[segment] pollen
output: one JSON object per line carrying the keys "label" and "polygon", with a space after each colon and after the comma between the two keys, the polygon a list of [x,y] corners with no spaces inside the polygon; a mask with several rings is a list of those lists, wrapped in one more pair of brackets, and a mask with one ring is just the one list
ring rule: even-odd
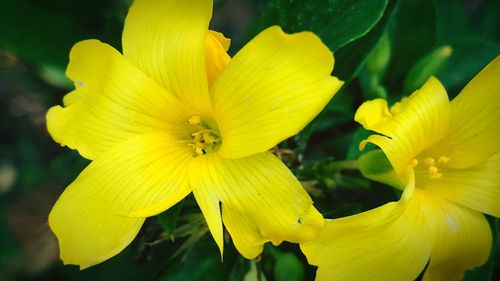
{"label": "pollen", "polygon": [[188,119],[188,123],[191,125],[199,125],[201,122],[201,117],[198,115],[194,115],[192,116]]}
{"label": "pollen", "polygon": [[433,167],[432,166],[434,165],[435,161],[435,159],[430,157],[428,157],[424,159],[424,161],[425,165]]}
{"label": "pollen", "polygon": [[433,166],[429,167],[429,175],[431,179],[438,179],[442,177],[442,175],[443,174],[439,173],[439,169],[437,168],[438,167]]}
{"label": "pollen", "polygon": [[451,159],[445,156],[441,156],[440,158],[439,156],[438,162],[441,164],[445,164],[449,162],[450,160]]}
{"label": "pollen", "polygon": [[[434,179],[438,179],[442,178],[443,174],[441,169],[444,165],[450,161],[450,158],[446,156],[440,156],[439,158],[429,157],[427,157],[422,160],[423,165],[416,169],[420,171],[424,170],[424,174],[425,172],[429,178]],[[416,168],[419,164],[418,158],[414,158],[409,162],[409,166],[413,168]]]}

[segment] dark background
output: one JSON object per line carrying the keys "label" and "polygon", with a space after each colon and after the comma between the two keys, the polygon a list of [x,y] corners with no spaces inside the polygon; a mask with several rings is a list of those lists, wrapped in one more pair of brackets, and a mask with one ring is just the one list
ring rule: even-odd
{"label": "dark background", "polygon": [[[79,40],[96,38],[120,49],[121,30],[131,0],[85,1],[0,0],[0,281],[19,280],[178,280],[314,280],[314,267],[308,265],[297,246],[285,243],[279,247],[267,246],[259,262],[248,261],[239,256],[230,242],[226,243],[223,264],[193,199],[189,197],[166,213],[149,219],[134,242],[118,256],[82,272],[75,266],[63,266],[58,257],[57,241],[47,226],[47,217],[52,205],[65,188],[88,163],[74,151],[61,147],[50,138],[45,129],[45,113],[49,107],[61,103],[63,95],[73,88],[64,75],[70,48]],[[358,172],[333,164],[335,160],[354,159],[358,157],[357,144],[366,134],[353,120],[355,109],[365,100],[381,96],[395,102],[417,88],[431,75],[436,75],[443,83],[452,98],[483,67],[500,52],[500,2],[491,0],[420,0],[351,0],[307,1],[285,0],[218,0],[215,5],[212,27],[233,39],[230,54],[234,53],[256,34],[267,26],[279,24],[288,32],[314,30],[334,52],[336,60],[334,74],[347,83],[318,118],[300,134],[280,145],[279,151],[284,161],[300,178],[325,217],[332,218],[357,213],[397,199],[398,195],[390,188],[362,179]],[[496,237],[491,258],[486,265],[467,274],[465,280],[496,280],[500,275],[500,259],[497,251],[499,242]],[[498,220],[489,218],[495,237],[499,227]],[[439,52],[448,47],[454,51],[448,57]]]}

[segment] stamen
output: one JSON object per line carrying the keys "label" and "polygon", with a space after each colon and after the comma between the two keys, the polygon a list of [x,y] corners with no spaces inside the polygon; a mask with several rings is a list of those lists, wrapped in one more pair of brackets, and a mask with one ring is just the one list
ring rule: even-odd
{"label": "stamen", "polygon": [[419,162],[418,159],[414,158],[410,161],[410,166],[413,168],[417,166]]}
{"label": "stamen", "polygon": [[429,167],[428,171],[430,172],[428,173],[434,174],[438,172],[438,168],[434,166],[430,166],[432,167]]}
{"label": "stamen", "polygon": [[439,169],[435,166],[430,166],[428,170],[429,171],[429,175],[431,179],[438,179],[442,177],[442,175],[443,174],[439,173]]}
{"label": "stamen", "polygon": [[428,157],[426,159],[425,157],[424,163],[428,166],[433,166],[435,162],[434,158]]}
{"label": "stamen", "polygon": [[206,151],[204,150],[205,149],[199,146],[195,146],[195,152],[196,154],[201,156],[202,155],[206,153]]}
{"label": "stamen", "polygon": [[441,164],[445,164],[449,162],[450,160],[451,159],[445,156],[440,156],[438,160],[439,163]]}
{"label": "stamen", "polygon": [[201,117],[198,115],[194,115],[192,116],[188,119],[188,123],[191,125],[199,125],[201,122]]}
{"label": "stamen", "polygon": [[435,173],[430,175],[431,179],[439,179],[443,176],[442,175],[441,173]]}
{"label": "stamen", "polygon": [[221,140],[216,130],[211,127],[202,119],[200,115],[193,115],[187,120],[190,125],[191,139],[184,142],[188,142],[188,146],[192,148],[193,152],[193,156],[196,157],[211,153],[220,145]]}

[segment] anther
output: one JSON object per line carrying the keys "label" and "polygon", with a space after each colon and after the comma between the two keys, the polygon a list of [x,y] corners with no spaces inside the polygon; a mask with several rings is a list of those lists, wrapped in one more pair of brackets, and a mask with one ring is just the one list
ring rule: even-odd
{"label": "anther", "polygon": [[429,171],[429,175],[431,179],[438,179],[442,177],[442,175],[443,174],[439,173],[439,169],[438,168],[434,166],[430,166],[428,170]]}
{"label": "anther", "polygon": [[439,172],[437,171],[439,171],[437,167],[433,166],[430,166],[428,170],[430,172],[428,173],[434,174]]}
{"label": "anther", "polygon": [[442,174],[437,172],[438,173],[434,173],[430,175],[430,178],[433,179],[440,179],[442,176]]}
{"label": "anther", "polygon": [[191,125],[197,125],[201,123],[201,117],[198,115],[194,115],[192,116],[188,119],[188,123]]}
{"label": "anther", "polygon": [[428,157],[424,159],[424,161],[427,166],[433,166],[435,162],[434,158]]}
{"label": "anther", "polygon": [[419,162],[416,158],[413,158],[410,162],[410,166],[413,168],[417,166]]}
{"label": "anther", "polygon": [[438,162],[441,164],[445,164],[449,162],[450,160],[451,159],[445,156],[441,156],[440,158],[439,156]]}
{"label": "anther", "polygon": [[195,146],[195,152],[197,155],[201,155],[205,154],[205,152],[203,148],[199,146]]}

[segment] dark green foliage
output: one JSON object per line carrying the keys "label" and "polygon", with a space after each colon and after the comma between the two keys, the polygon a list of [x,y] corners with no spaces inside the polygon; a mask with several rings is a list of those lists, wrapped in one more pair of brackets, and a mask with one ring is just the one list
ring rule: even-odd
{"label": "dark green foliage", "polygon": [[[90,1],[74,0],[70,1],[0,0],[0,280],[140,280],[144,281],[211,280],[252,281],[314,280],[315,267],[309,265],[297,245],[285,243],[277,247],[267,245],[259,260],[249,261],[239,256],[226,233],[223,261],[193,197],[189,196],[166,212],[149,219],[134,242],[120,254],[106,262],[83,271],[73,266],[64,266],[57,258],[57,245],[47,225],[47,216],[51,206],[64,189],[89,162],[67,148],[62,148],[51,139],[45,129],[44,114],[50,106],[61,103],[62,98],[73,86],[63,75],[72,44],[84,39],[96,38],[120,49],[121,31],[130,0]],[[358,213],[398,199],[398,194],[387,186],[363,178],[355,161],[361,154],[357,144],[369,134],[353,121],[356,108],[367,99],[386,97],[393,102],[410,93],[431,75],[438,76],[452,97],[482,68],[500,52],[500,2],[492,0],[304,0],[215,0],[213,27],[232,37],[232,54],[259,32],[271,25],[280,25],[286,32],[314,31],[335,54],[334,75],[345,81],[345,85],[318,117],[298,135],[284,142],[277,150],[282,159],[297,175],[325,217],[334,218]],[[496,280],[500,277],[499,224],[497,219],[489,218],[495,238],[491,257],[487,264],[466,274],[465,280]],[[443,46],[452,48],[451,55],[438,64],[433,52]]]}

